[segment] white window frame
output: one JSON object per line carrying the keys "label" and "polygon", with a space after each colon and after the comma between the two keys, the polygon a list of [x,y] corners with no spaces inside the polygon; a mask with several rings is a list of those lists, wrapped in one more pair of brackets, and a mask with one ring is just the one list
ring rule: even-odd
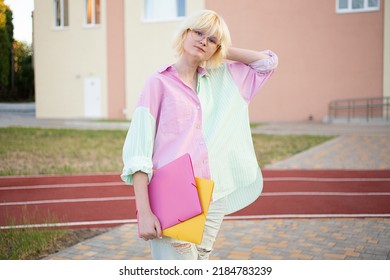
{"label": "white window frame", "polygon": [[[102,19],[101,12],[102,4],[102,0],[99,1],[100,8],[99,17],[99,23],[96,23],[96,0],[84,0],[84,27],[99,27],[101,24]],[[92,23],[88,23],[88,1],[91,1],[92,5],[92,10],[91,17],[92,15],[91,22]]]}
{"label": "white window frame", "polygon": [[[182,20],[185,16],[186,18],[187,10],[187,0],[170,0],[168,1],[172,1],[171,6],[174,4],[176,12],[173,13],[176,14],[171,16],[169,15],[165,15],[157,16],[153,13],[156,11],[161,11],[162,9],[158,7],[154,9],[154,11],[154,12],[153,12],[149,11],[147,11],[148,7],[150,7],[154,4],[159,5],[165,5],[162,7],[166,7],[165,4],[166,6],[165,0],[144,0],[144,6],[143,21],[149,23],[160,22],[173,21]],[[179,2],[181,2],[181,5],[184,5],[184,15],[179,15]]]}
{"label": "white window frame", "polygon": [[380,0],[378,0],[378,5],[375,7],[369,7],[368,4],[369,0],[364,0],[364,6],[363,8],[353,9],[352,5],[352,1],[354,0],[347,0],[348,2],[348,6],[349,7],[340,9],[339,6],[339,1],[341,0],[336,0],[336,13],[342,14],[347,13],[351,13],[370,12],[379,11],[380,9]]}
{"label": "white window frame", "polygon": [[[64,29],[68,28],[69,24],[69,0],[67,0],[66,5],[67,3],[67,7],[66,7],[68,12],[66,22],[67,20],[67,25],[65,25],[65,8],[64,4],[65,0],[53,0],[53,10],[54,20],[53,24],[55,29]],[[57,21],[57,7],[56,2],[59,2],[60,6],[60,23],[58,26]]]}

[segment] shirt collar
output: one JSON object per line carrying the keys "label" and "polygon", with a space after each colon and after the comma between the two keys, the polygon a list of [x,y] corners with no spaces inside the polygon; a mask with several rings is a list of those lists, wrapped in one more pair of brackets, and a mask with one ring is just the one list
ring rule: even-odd
{"label": "shirt collar", "polygon": [[[157,71],[160,73],[173,71],[173,72],[177,72],[173,65],[173,64],[169,65],[166,65],[159,69],[161,70]],[[209,75],[207,71],[204,67],[200,66],[198,68],[198,72],[203,78],[203,76],[207,76]]]}
{"label": "shirt collar", "polygon": [[198,67],[198,72],[202,77],[204,76],[208,76],[209,74],[205,68],[201,66]]}

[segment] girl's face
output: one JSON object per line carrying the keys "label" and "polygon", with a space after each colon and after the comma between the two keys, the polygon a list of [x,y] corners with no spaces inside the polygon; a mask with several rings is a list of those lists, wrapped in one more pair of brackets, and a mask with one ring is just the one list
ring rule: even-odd
{"label": "girl's face", "polygon": [[201,62],[206,61],[211,58],[214,54],[220,47],[219,41],[214,35],[205,33],[203,30],[197,29],[188,29],[186,35],[184,42],[184,54],[192,56],[196,58]]}

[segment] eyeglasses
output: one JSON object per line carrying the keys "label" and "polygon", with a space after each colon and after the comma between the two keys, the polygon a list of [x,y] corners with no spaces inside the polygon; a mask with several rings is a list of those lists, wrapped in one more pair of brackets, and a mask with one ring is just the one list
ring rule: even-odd
{"label": "eyeglasses", "polygon": [[218,39],[214,36],[206,36],[206,35],[203,31],[195,29],[189,29],[191,34],[191,37],[196,41],[201,41],[206,38],[208,43],[211,47],[219,48],[221,45]]}

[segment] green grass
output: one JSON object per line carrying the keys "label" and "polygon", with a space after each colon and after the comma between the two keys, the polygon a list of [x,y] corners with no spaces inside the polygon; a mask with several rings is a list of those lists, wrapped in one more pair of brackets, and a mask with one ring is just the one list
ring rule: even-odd
{"label": "green grass", "polygon": [[48,251],[52,251],[52,248],[55,248],[58,240],[66,238],[67,232],[66,230],[50,229],[22,228],[24,229],[16,229],[0,230],[0,260],[19,260],[38,259]]}
{"label": "green grass", "polygon": [[[29,224],[33,224],[37,221],[35,211],[28,210],[24,207],[22,217],[18,222],[13,218],[9,218],[6,213],[3,213],[6,217],[7,224],[12,228],[0,230],[0,260],[17,260],[38,259],[43,256],[48,252],[52,252],[58,245],[60,243],[67,238],[69,231],[61,229],[49,228],[51,227],[43,228],[24,227]],[[54,215],[48,213],[46,217],[41,217],[44,221],[41,223],[46,224],[55,223],[59,221]],[[15,226],[25,226],[18,228]]]}
{"label": "green grass", "polygon": [[301,135],[276,135],[256,134],[252,134],[256,154],[260,168],[264,168],[266,165],[271,164],[290,157],[296,154],[306,150],[312,147],[320,144],[333,138],[332,136],[323,136]]}
{"label": "green grass", "polygon": [[250,123],[250,127],[253,128],[255,128],[261,126],[266,125],[266,123]]}
{"label": "green grass", "polygon": [[107,131],[87,130],[53,129],[21,128],[1,128],[0,133],[0,176],[21,175],[60,174],[91,173],[119,172],[122,168],[121,152],[124,141],[126,135],[126,131],[114,130]]}
{"label": "green grass", "polygon": [[[33,128],[0,128],[0,176],[21,175],[62,174],[120,172],[123,166],[121,156],[123,143],[127,132],[119,130],[100,130],[43,129]],[[7,230],[0,230],[0,259],[36,259],[48,252],[52,252],[65,238],[72,238],[69,230],[27,228],[21,229],[12,228]],[[259,164],[263,169],[266,165],[289,157],[332,138],[325,136],[307,136],[275,135],[253,134],[253,140]],[[21,222],[10,221],[6,224],[33,224],[34,217],[26,215]],[[47,216],[46,223],[53,222],[53,217]]]}
{"label": "green grass", "polygon": [[[60,129],[18,128],[0,128],[0,176],[55,174],[100,173],[120,172],[123,166],[121,154],[126,132],[121,130],[82,130]],[[330,139],[328,136],[305,136],[253,134],[253,139],[257,157],[262,168],[266,165],[286,158]]]}

